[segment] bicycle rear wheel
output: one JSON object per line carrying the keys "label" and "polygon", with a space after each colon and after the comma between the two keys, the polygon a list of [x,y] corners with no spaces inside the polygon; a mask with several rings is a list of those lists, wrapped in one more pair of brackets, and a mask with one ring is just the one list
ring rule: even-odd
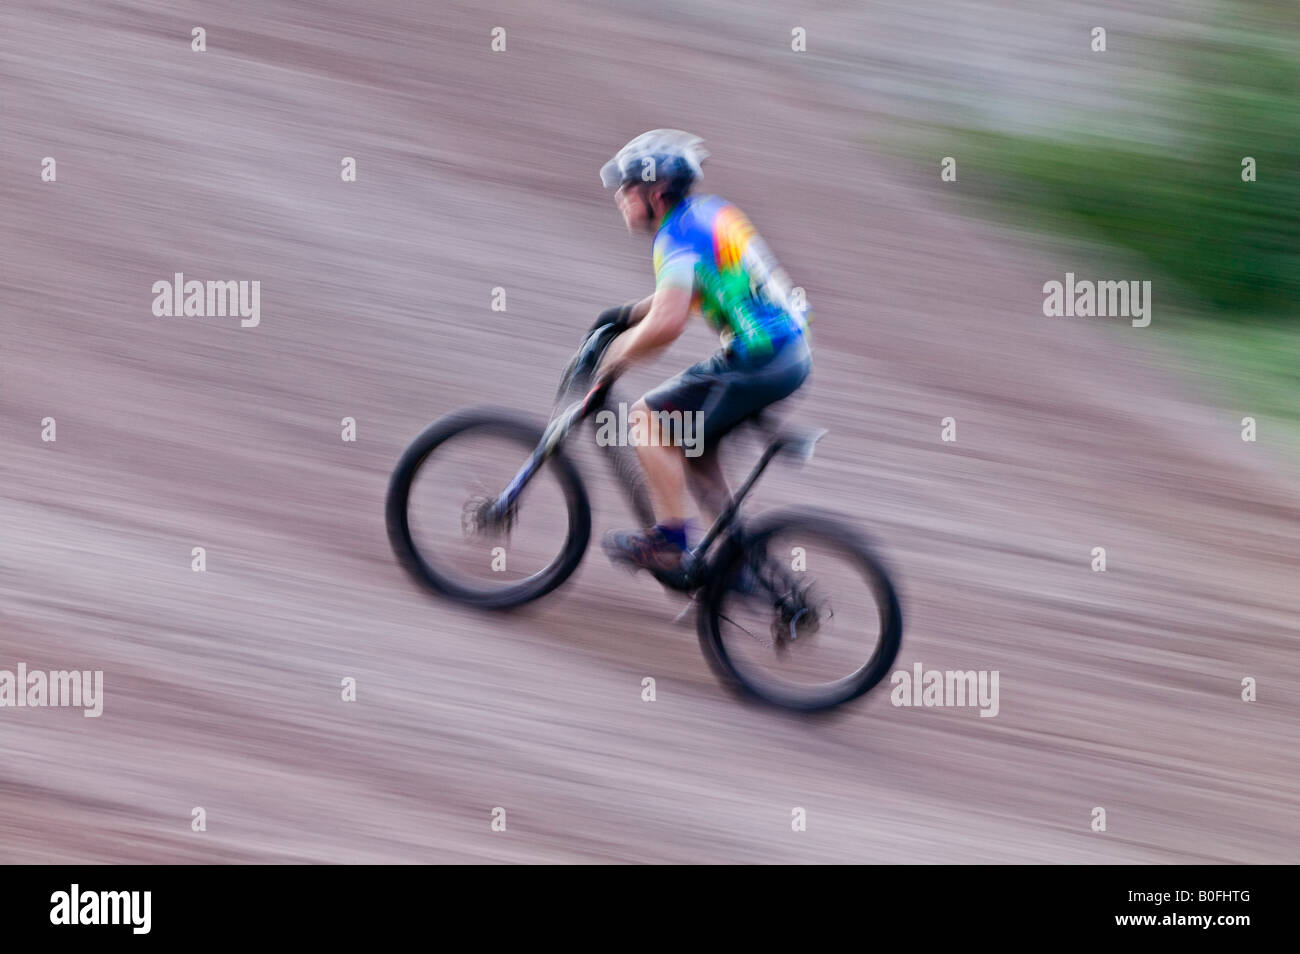
{"label": "bicycle rear wheel", "polygon": [[556,453],[534,475],[522,491],[514,509],[502,520],[484,520],[487,507],[507,486],[542,439],[543,426],[520,414],[492,409],[469,409],[443,418],[426,429],[405,452],[391,477],[386,508],[388,535],[395,554],[414,579],[435,592],[465,604],[488,609],[505,609],[536,599],[561,585],[578,566],[589,542],[591,525],[589,500],[576,469],[562,453]]}
{"label": "bicycle rear wheel", "polygon": [[760,517],[720,558],[699,610],[699,637],[706,657],[725,684],[773,705],[807,711],[831,708],[863,695],[887,674],[899,651],[902,628],[901,610],[891,580],[864,537],[832,516],[810,511],[784,511]]}

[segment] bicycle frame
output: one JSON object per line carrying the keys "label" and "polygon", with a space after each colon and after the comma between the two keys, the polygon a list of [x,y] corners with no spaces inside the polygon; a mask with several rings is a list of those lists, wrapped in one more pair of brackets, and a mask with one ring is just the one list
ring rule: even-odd
{"label": "bicycle frame", "polygon": [[[592,387],[583,398],[571,404],[550,421],[539,443],[520,470],[489,508],[489,519],[502,520],[513,509],[525,486],[549,459],[557,453],[572,430],[582,422],[607,408],[611,382],[606,378]],[[759,459],[698,544],[690,551],[684,577],[677,583],[688,588],[699,584],[701,572],[706,566],[708,553],[719,538],[729,531],[738,521],[740,506],[775,456],[789,446],[790,441],[781,435],[774,433]],[[637,489],[626,475],[615,466],[615,472],[629,500],[634,500]],[[592,344],[598,336],[593,334],[579,351],[571,365],[593,357]],[[607,451],[612,455],[617,453],[611,444]]]}

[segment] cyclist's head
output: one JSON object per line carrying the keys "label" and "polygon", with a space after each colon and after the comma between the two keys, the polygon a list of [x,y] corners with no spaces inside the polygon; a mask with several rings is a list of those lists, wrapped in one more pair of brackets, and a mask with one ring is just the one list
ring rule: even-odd
{"label": "cyclist's head", "polygon": [[635,231],[649,230],[656,226],[665,213],[689,193],[695,181],[702,175],[701,166],[708,155],[700,138],[679,130],[658,129],[641,134],[625,145],[601,170],[601,178],[605,188],[617,188],[616,201],[629,228]]}

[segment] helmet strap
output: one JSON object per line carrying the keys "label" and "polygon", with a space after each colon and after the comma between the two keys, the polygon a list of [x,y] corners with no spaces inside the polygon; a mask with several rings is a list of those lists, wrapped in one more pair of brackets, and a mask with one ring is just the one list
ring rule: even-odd
{"label": "helmet strap", "polygon": [[640,195],[645,211],[647,221],[653,223],[655,218],[654,211],[648,197],[648,189],[644,188],[640,190]]}

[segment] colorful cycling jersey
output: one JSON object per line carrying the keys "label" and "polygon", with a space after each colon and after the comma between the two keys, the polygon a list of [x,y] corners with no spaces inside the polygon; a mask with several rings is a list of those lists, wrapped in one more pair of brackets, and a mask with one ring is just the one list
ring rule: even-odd
{"label": "colorful cycling jersey", "polygon": [[690,196],[681,201],[665,218],[654,240],[654,263],[657,288],[669,285],[692,289],[692,304],[732,347],[747,358],[767,355],[807,330],[806,306],[797,297],[788,277],[744,214],[735,206],[716,196]]}

